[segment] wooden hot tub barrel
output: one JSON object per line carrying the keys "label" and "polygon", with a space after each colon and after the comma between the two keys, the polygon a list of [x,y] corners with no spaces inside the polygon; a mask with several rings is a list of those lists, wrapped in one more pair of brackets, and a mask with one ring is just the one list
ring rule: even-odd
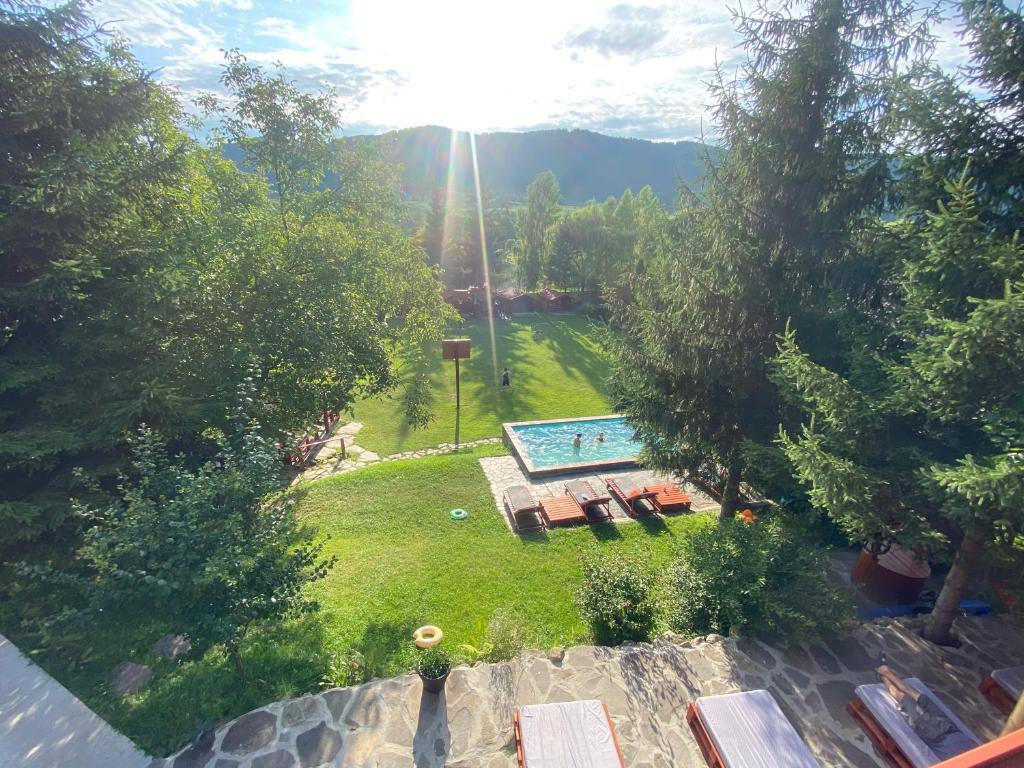
{"label": "wooden hot tub barrel", "polygon": [[867,548],[863,548],[852,572],[852,580],[863,585],[865,592],[871,599],[881,603],[912,603],[917,600],[930,574],[930,567],[927,562],[919,559],[912,553],[893,544],[888,551],[874,559]]}

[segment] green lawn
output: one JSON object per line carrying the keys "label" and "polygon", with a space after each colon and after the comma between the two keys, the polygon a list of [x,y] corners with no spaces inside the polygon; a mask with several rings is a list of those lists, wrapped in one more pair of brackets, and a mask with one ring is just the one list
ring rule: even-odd
{"label": "green lawn", "polygon": [[[512,321],[495,321],[494,356],[487,321],[479,321],[449,332],[451,336],[464,335],[472,339],[472,356],[461,362],[461,412],[460,435],[462,442],[500,435],[501,422],[540,419],[602,415],[612,411],[605,390],[606,368],[590,322],[583,317],[533,314],[516,316]],[[356,404],[353,417],[365,425],[357,438],[358,444],[383,455],[453,443],[455,430],[455,395],[453,362],[441,360],[439,345],[432,345],[427,361],[433,395],[434,420],[424,429],[411,430],[402,416],[400,404],[391,398],[370,399]],[[512,373],[512,387],[502,390],[496,370],[498,375],[505,365]]]}
{"label": "green lawn", "polygon": [[[655,566],[667,560],[675,540],[701,523],[703,517],[689,516],[647,522],[565,529],[521,537],[512,534],[499,516],[477,458],[487,452],[479,451],[458,456],[442,456],[372,466],[362,471],[321,480],[307,488],[300,512],[329,538],[328,550],[339,557],[338,567],[314,589],[324,607],[324,625],[333,637],[368,654],[382,672],[397,671],[405,662],[398,646],[405,647],[413,629],[426,623],[440,625],[453,646],[478,639],[481,625],[500,607],[517,608],[540,646],[584,642],[590,638],[572,598],[581,576],[576,553],[591,546],[643,552]],[[455,506],[469,510],[469,519],[455,523],[447,515]]]}
{"label": "green lawn", "polygon": [[[457,454],[374,465],[359,471],[315,482],[300,490],[299,516],[329,538],[326,550],[340,559],[328,577],[311,590],[323,605],[321,613],[277,627],[253,639],[244,654],[248,676],[239,681],[223,654],[215,650],[179,665],[158,662],[151,687],[128,699],[119,699],[108,692],[108,672],[123,659],[155,664],[145,649],[165,632],[176,628],[172,617],[110,617],[107,623],[60,642],[23,635],[17,620],[26,610],[44,609],[45,596],[28,590],[0,607],[0,628],[25,650],[44,644],[49,652],[36,657],[53,675],[144,748],[158,755],[168,754],[192,735],[197,721],[224,721],[268,702],[319,688],[330,652],[354,647],[362,651],[378,676],[407,670],[411,657],[411,631],[426,622],[443,627],[449,647],[479,640],[488,619],[499,606],[518,609],[539,648],[590,640],[572,598],[581,576],[576,553],[593,546],[644,553],[653,566],[666,562],[678,540],[709,520],[704,516],[684,516],[661,521],[565,529],[521,538],[512,534],[497,513],[478,458],[502,452],[497,445]],[[453,506],[470,510],[469,519],[453,522],[447,515]]]}

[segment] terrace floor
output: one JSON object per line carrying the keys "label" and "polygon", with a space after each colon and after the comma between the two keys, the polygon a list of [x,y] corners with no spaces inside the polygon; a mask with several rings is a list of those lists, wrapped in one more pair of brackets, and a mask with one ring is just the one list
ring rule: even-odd
{"label": "terrace floor", "polygon": [[[692,498],[692,511],[719,510],[719,504],[693,486],[682,483],[666,475],[639,469],[602,471],[599,475],[592,471],[575,474],[566,474],[532,480],[524,473],[517,460],[513,456],[483,457],[479,461],[490,485],[496,508],[510,530],[514,530],[513,523],[505,507],[502,499],[505,489],[514,485],[524,485],[531,488],[536,498],[565,496],[565,482],[576,479],[588,480],[598,493],[606,492],[605,479],[610,478],[628,478],[640,485],[669,481],[675,482]],[[632,520],[614,500],[609,504],[615,522],[626,522]]]}
{"label": "terrace floor", "polygon": [[686,641],[677,636],[614,648],[584,646],[547,652],[527,651],[511,662],[453,669],[442,695],[423,694],[419,679],[413,674],[272,704],[219,728],[213,741],[154,764],[166,768],[206,765],[258,768],[298,766],[457,768],[511,768],[516,765],[512,715],[521,705],[598,698],[607,704],[627,765],[633,768],[698,768],[705,764],[684,719],[687,704],[699,696],[762,688],[769,690],[822,766],[883,766],[845,709],[856,685],[873,682],[872,659],[884,647],[892,667],[904,676],[918,676],[983,739],[995,738],[1004,721],[977,691],[980,680],[994,668],[1024,664],[1024,634],[1020,627],[988,617],[958,619],[957,628],[965,642],[960,649],[942,649],[921,640],[914,621],[883,620],[854,626],[841,636],[777,647],[752,640],[712,636]]}

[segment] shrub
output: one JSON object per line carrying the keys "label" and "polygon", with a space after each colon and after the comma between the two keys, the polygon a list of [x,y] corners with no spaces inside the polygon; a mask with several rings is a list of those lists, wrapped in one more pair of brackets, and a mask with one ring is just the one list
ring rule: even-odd
{"label": "shrub", "polygon": [[322,684],[326,687],[343,687],[362,684],[368,677],[365,657],[357,650],[351,648],[343,651],[332,653],[329,658]]}
{"label": "shrub", "polygon": [[485,625],[482,619],[477,622],[470,642],[459,646],[459,658],[466,663],[473,664],[479,662],[497,662],[509,660],[516,657],[530,642],[530,633],[521,615],[510,608],[498,608]]}
{"label": "shrub", "polygon": [[420,656],[417,665],[418,671],[425,677],[433,679],[437,679],[443,677],[451,668],[453,660],[450,654],[438,644],[423,651]]}
{"label": "shrub", "polygon": [[680,553],[668,571],[666,588],[668,623],[677,631],[692,634],[739,632],[752,635],[780,635],[811,632],[834,628],[845,615],[849,604],[829,580],[824,556],[782,520],[772,519],[749,523],[737,519],[722,521],[718,526],[704,529],[682,542]]}
{"label": "shrub", "polygon": [[518,656],[519,652],[530,644],[531,635],[521,615],[516,611],[506,608],[500,608],[495,611],[487,625],[487,641],[491,646],[487,660],[493,662],[509,660]]}
{"label": "shrub", "polygon": [[627,640],[647,640],[652,633],[657,617],[657,607],[652,595],[652,577],[637,558],[620,554],[603,555],[595,551],[581,556],[583,583],[576,596],[582,615],[590,624],[596,640],[601,643],[614,645]]}

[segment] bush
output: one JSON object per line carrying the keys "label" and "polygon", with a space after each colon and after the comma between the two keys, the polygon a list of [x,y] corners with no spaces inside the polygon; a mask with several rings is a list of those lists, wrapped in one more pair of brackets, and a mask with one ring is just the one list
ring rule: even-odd
{"label": "bush", "polygon": [[595,551],[581,556],[583,583],[576,596],[582,615],[590,624],[596,640],[600,643],[614,645],[629,640],[646,640],[651,636],[657,617],[657,607],[652,595],[652,576],[637,558],[619,554],[604,555]]}
{"label": "bush", "polygon": [[423,651],[419,658],[417,665],[417,670],[425,677],[433,679],[438,679],[442,677],[451,669],[453,662],[451,655],[444,649],[436,645]]}
{"label": "bush", "polygon": [[530,644],[530,633],[521,615],[512,609],[498,608],[485,625],[482,619],[477,622],[470,642],[460,646],[459,659],[471,665],[480,662],[499,662],[515,658],[519,652]]}
{"label": "bush", "polygon": [[487,641],[491,647],[487,660],[493,662],[505,661],[515,658],[525,648],[530,644],[531,635],[521,615],[515,611],[507,608],[500,608],[495,611],[487,625]]}
{"label": "bush", "polygon": [[357,650],[351,648],[344,651],[332,653],[329,658],[326,671],[322,681],[323,687],[343,687],[361,684],[367,680],[368,672],[364,655]]}
{"label": "bush", "polygon": [[683,541],[679,555],[669,570],[666,585],[668,622],[674,630],[690,634],[738,632],[753,635],[784,635],[833,629],[846,614],[849,604],[829,580],[824,556],[781,519],[761,520],[750,524],[735,518],[701,531]]}

